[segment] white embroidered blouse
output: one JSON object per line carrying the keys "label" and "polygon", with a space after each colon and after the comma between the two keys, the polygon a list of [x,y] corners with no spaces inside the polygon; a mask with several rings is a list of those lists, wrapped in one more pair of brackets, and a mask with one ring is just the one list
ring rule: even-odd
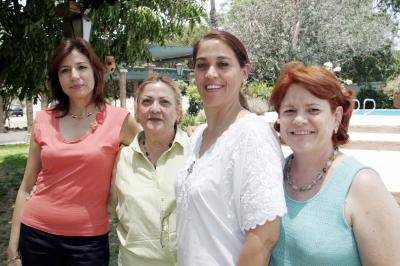
{"label": "white embroidered blouse", "polygon": [[185,148],[184,157],[184,166],[178,175],[176,183],[177,209],[177,223],[178,265],[189,266],[235,265],[245,238],[245,231],[273,220],[278,216],[283,216],[286,212],[286,208],[283,189],[283,178],[282,174],[283,156],[276,136],[269,125],[253,114],[248,114],[231,125],[199,159],[199,151],[202,140],[202,134],[207,125],[200,126],[193,135]]}

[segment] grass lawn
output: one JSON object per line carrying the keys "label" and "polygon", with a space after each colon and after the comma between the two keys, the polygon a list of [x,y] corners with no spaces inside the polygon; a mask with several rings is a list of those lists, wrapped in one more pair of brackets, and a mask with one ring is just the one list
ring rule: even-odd
{"label": "grass lawn", "polygon": [[[16,194],[22,178],[28,156],[28,144],[20,144],[18,145],[12,145],[0,146],[0,226],[0,265],[6,265],[6,252],[8,244],[13,207],[16,196]],[[110,265],[117,265],[118,241],[115,231],[115,221],[112,219],[110,230]]]}

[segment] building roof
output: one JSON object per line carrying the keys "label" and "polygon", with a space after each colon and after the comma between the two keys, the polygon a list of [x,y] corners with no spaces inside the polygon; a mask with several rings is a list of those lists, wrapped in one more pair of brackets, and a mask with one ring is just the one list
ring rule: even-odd
{"label": "building roof", "polygon": [[152,60],[155,61],[174,60],[172,59],[190,58],[192,55],[192,47],[188,47],[168,46],[164,46],[164,47],[156,45],[147,45],[146,47],[148,48],[152,56]]}

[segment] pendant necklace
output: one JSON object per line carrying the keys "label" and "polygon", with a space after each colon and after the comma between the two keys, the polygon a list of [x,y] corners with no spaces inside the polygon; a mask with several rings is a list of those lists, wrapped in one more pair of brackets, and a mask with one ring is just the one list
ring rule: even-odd
{"label": "pendant necklace", "polygon": [[294,157],[293,153],[289,158],[286,165],[286,171],[285,171],[287,183],[290,188],[295,191],[301,192],[305,192],[310,190],[319,183],[319,182],[326,174],[328,170],[337,156],[338,152],[338,148],[335,148],[332,153],[322,170],[318,175],[313,178],[309,184],[303,186],[299,186],[295,184],[290,174],[291,170],[291,165],[294,158]]}

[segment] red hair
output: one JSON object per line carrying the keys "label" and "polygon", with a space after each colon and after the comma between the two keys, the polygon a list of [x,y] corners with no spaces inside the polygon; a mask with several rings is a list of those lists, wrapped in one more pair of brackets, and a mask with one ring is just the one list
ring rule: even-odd
{"label": "red hair", "polygon": [[[321,99],[329,101],[332,113],[333,113],[339,105],[343,108],[343,115],[337,133],[332,134],[332,140],[334,147],[347,143],[349,138],[348,131],[349,122],[352,114],[353,107],[352,94],[352,90],[343,90],[341,85],[334,73],[331,72],[322,67],[314,66],[310,67],[306,67],[300,62],[291,62],[283,66],[280,74],[272,92],[270,103],[278,114],[283,100],[289,88],[293,84],[298,84],[315,96]],[[274,128],[279,132],[279,124],[275,121]]]}

